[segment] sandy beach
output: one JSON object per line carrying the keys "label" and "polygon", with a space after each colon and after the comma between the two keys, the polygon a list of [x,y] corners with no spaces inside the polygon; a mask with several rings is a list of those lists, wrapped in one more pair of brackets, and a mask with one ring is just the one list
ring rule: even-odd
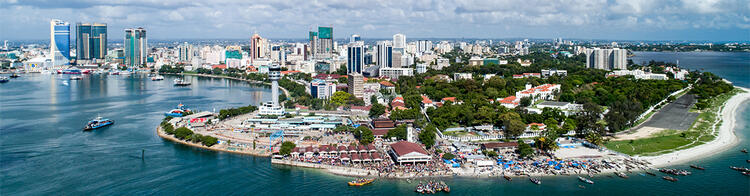
{"label": "sandy beach", "polygon": [[638,159],[647,161],[651,163],[653,167],[661,167],[684,163],[700,158],[704,158],[708,155],[714,155],[718,152],[724,151],[740,142],[735,133],[736,116],[741,105],[750,99],[750,89],[737,87],[747,92],[740,93],[730,98],[723,107],[720,112],[720,118],[722,119],[722,123],[719,128],[717,137],[713,141],[695,147],[674,152],[656,156],[635,157]]}

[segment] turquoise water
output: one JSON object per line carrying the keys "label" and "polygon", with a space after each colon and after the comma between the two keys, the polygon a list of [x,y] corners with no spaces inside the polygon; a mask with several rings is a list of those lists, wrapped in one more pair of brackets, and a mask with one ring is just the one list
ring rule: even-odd
{"label": "turquoise water", "polygon": [[[194,85],[190,87],[172,87],[173,76],[167,76],[164,81],[153,82],[144,76],[88,76],[80,81],[70,81],[67,86],[62,84],[67,76],[34,75],[28,75],[0,85],[0,195],[90,195],[124,194],[213,195],[221,194],[252,195],[402,195],[413,194],[415,184],[394,180],[380,180],[370,186],[352,188],[344,183],[351,178],[332,175],[317,170],[273,165],[265,158],[208,151],[176,144],[160,139],[154,132],[154,127],[159,123],[163,113],[181,102],[194,109],[209,110],[240,106],[270,100],[269,89],[240,82],[221,79],[187,77]],[[510,182],[500,178],[470,178],[460,177],[444,179],[452,188],[452,195],[501,195],[505,194],[584,195],[657,195],[750,195],[750,179],[727,167],[731,165],[750,167],[745,161],[749,156],[738,151],[742,148],[750,148],[746,141],[750,134],[750,108],[746,102],[739,117],[737,129],[743,142],[738,146],[696,162],[706,167],[707,171],[696,171],[694,175],[680,178],[675,184],[656,177],[631,174],[629,180],[604,175],[593,178],[596,183],[583,189],[577,188],[581,183],[574,176],[544,177],[542,185],[534,185],[524,178],[517,178]],[[90,132],[80,131],[85,122],[98,114],[117,121],[114,126]],[[750,83],[748,77],[726,77],[731,80]],[[145,150],[145,157],[141,160],[141,150]],[[687,64],[686,60],[681,60],[680,65]],[[687,165],[676,166],[688,169]]]}

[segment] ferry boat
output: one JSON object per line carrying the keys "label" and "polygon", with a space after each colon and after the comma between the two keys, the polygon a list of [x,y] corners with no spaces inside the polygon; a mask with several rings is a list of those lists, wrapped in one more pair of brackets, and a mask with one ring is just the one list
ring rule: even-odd
{"label": "ferry boat", "polygon": [[182,117],[186,112],[190,112],[190,110],[186,108],[185,108],[183,104],[179,104],[175,109],[170,110],[170,111],[165,113],[165,116],[178,117]]}
{"label": "ferry boat", "polygon": [[114,121],[109,119],[105,119],[101,117],[98,117],[88,122],[87,125],[82,129],[85,130],[91,130],[96,129],[107,126],[111,125],[115,122]]}
{"label": "ferry boat", "polygon": [[70,80],[82,80],[83,77],[79,76],[74,76],[70,77]]}
{"label": "ferry boat", "polygon": [[590,184],[594,184],[594,182],[586,178],[579,176],[578,175],[578,179],[583,182]]}
{"label": "ferry boat", "polygon": [[157,75],[152,77],[151,78],[152,81],[157,81],[164,80],[164,77],[160,75]]}
{"label": "ferry boat", "polygon": [[189,82],[187,82],[181,79],[175,79],[174,82],[174,86],[188,86],[192,84]]}
{"label": "ferry boat", "polygon": [[373,182],[375,180],[373,179],[366,179],[362,178],[364,179],[359,179],[352,181],[348,182],[348,185],[351,186],[361,186],[369,184]]}
{"label": "ferry boat", "polygon": [[83,70],[83,71],[79,69],[66,69],[64,70],[57,70],[58,74],[88,74],[89,72],[89,70]]}
{"label": "ferry boat", "polygon": [[6,83],[10,81],[8,77],[0,77],[0,83]]}

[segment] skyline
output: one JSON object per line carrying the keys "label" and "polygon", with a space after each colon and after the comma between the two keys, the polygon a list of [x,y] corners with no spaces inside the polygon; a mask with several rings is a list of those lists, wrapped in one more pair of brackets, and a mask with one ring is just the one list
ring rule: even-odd
{"label": "skyline", "polygon": [[720,0],[707,2],[687,1],[612,1],[564,2],[522,1],[494,2],[476,1],[438,2],[434,1],[384,2],[305,2],[236,2],[230,0],[206,3],[199,2],[165,1],[155,2],[143,0],[112,2],[77,1],[68,2],[26,1],[4,0],[0,17],[7,18],[1,21],[0,39],[11,40],[42,40],[49,36],[49,20],[58,19],[74,24],[80,22],[93,22],[108,23],[108,38],[124,37],[124,28],[143,27],[149,30],[149,35],[153,40],[188,39],[246,39],[256,32],[265,37],[280,39],[304,39],[308,32],[319,26],[334,26],[334,39],[344,39],[353,34],[359,34],[364,39],[386,39],[397,33],[404,33],[407,39],[416,38],[465,38],[469,39],[554,38],[601,40],[667,40],[724,41],[750,41],[750,7],[738,0]]}

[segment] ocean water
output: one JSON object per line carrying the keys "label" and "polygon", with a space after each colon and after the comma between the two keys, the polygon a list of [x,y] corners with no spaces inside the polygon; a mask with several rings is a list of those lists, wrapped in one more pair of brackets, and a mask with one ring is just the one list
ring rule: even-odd
{"label": "ocean water", "polygon": [[[318,170],[271,165],[268,158],[209,151],[176,144],[160,139],[153,131],[166,111],[181,103],[199,110],[210,110],[247,105],[270,100],[270,91],[267,87],[250,85],[246,83],[222,79],[185,77],[194,83],[191,87],[173,87],[171,81],[176,77],[167,75],[165,81],[151,81],[144,76],[88,76],[80,81],[67,81],[68,76],[28,74],[8,83],[0,84],[0,195],[152,195],[227,195],[415,195],[414,188],[416,184],[400,180],[379,180],[365,187],[347,187],[346,182],[352,178],[328,174]],[[582,184],[573,176],[544,177],[542,185],[534,185],[525,178],[516,178],[511,183],[501,178],[469,178],[465,177],[443,178],[452,188],[451,195],[603,195],[750,195],[750,178],[728,168],[730,165],[750,167],[745,161],[750,155],[738,152],[742,148],[750,148],[747,142],[750,135],[750,104],[744,103],[741,109],[736,130],[742,140],[741,144],[729,150],[711,155],[695,162],[706,167],[707,171],[695,171],[693,175],[679,178],[679,182],[669,182],[653,176],[642,176],[634,172],[628,180],[610,176],[599,176],[592,178],[596,184],[578,188]],[[116,120],[115,125],[91,132],[80,131],[86,121],[98,115]],[[749,77],[720,74],[743,71],[719,69],[720,59],[711,64],[697,63],[739,84],[750,84]],[[747,61],[732,69],[748,68]],[[692,61],[680,59],[680,65],[689,65]],[[648,58],[648,55],[636,53],[638,58]],[[687,164],[675,167],[688,169]],[[664,56],[657,52],[654,58]],[[729,56],[747,54],[733,53]]]}

